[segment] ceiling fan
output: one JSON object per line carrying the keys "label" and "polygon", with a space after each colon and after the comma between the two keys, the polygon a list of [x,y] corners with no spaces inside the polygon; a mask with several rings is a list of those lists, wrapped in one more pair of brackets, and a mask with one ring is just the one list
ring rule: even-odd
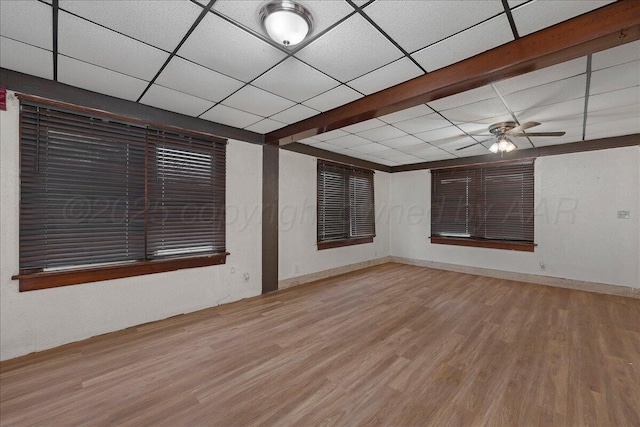
{"label": "ceiling fan", "polygon": [[513,151],[516,147],[509,137],[540,137],[561,136],[565,135],[565,131],[557,132],[533,132],[531,133],[523,132],[528,129],[542,124],[538,122],[528,122],[518,125],[516,122],[508,121],[494,124],[489,126],[488,131],[493,137],[456,149],[456,151],[462,150],[476,145],[483,144],[496,138],[494,142],[489,149],[493,153],[501,152],[501,153]]}

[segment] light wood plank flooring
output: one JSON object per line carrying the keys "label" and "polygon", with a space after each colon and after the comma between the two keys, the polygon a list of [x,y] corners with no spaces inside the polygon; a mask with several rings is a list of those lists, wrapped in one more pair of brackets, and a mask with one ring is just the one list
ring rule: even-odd
{"label": "light wood plank flooring", "polygon": [[387,264],[280,292],[148,324],[2,363],[0,381],[0,424],[5,425],[265,425],[363,425],[418,426],[493,425],[516,426],[556,425],[640,426],[640,299],[616,297],[396,264]]}

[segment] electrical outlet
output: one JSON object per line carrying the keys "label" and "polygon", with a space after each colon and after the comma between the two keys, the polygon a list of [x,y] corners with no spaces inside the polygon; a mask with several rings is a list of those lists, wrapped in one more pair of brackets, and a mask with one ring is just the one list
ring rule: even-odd
{"label": "electrical outlet", "polygon": [[617,218],[620,219],[630,219],[630,211],[626,210],[620,210],[618,211],[617,212]]}

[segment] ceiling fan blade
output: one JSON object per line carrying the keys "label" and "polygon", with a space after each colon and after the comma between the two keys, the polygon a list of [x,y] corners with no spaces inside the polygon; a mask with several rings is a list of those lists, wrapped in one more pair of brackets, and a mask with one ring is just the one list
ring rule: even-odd
{"label": "ceiling fan blade", "polygon": [[482,144],[493,139],[494,138],[490,138],[462,147],[459,148],[454,151],[458,151],[477,145]]}
{"label": "ceiling fan blade", "polygon": [[506,134],[510,135],[514,135],[520,133],[525,130],[539,125],[542,124],[538,122],[534,122],[530,121],[522,124],[506,132]]}
{"label": "ceiling fan blade", "polygon": [[517,137],[529,137],[550,136],[561,136],[565,135],[566,132],[562,131],[563,132],[544,132],[524,133],[510,134],[510,136]]}

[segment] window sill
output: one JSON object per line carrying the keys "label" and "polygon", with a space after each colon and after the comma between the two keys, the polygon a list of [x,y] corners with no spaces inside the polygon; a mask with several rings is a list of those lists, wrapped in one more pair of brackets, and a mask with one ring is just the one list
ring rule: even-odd
{"label": "window sill", "polygon": [[447,237],[431,236],[430,238],[432,244],[440,244],[464,246],[479,247],[497,249],[514,250],[518,251],[533,252],[537,245],[535,243],[492,240],[486,240],[463,238],[451,238]]}
{"label": "window sill", "polygon": [[129,264],[49,272],[40,272],[28,274],[19,274],[12,277],[13,280],[20,280],[19,287],[20,292],[51,288],[70,285],[137,276],[197,267],[225,264],[228,253],[221,253],[205,256],[147,261],[141,261]]}
{"label": "window sill", "polygon": [[329,249],[339,247],[357,245],[361,244],[372,243],[375,236],[368,237],[356,238],[337,240],[317,242],[318,250]]}

